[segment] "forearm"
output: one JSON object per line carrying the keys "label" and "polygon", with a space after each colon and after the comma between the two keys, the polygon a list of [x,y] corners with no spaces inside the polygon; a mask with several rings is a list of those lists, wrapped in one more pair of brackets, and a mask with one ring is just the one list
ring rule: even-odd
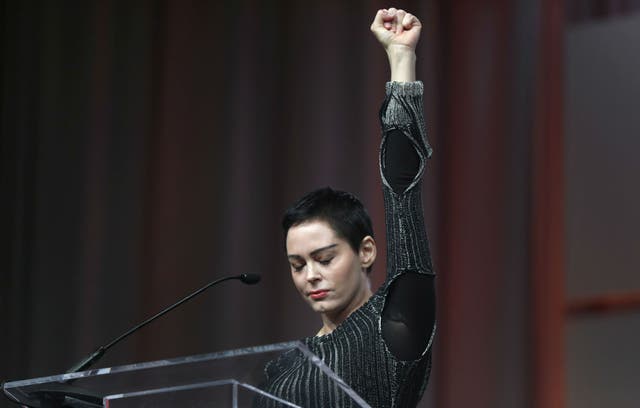
{"label": "forearm", "polygon": [[385,202],[385,218],[387,229],[387,250],[388,272],[392,277],[402,270],[412,270],[427,273],[432,273],[431,263],[421,202],[420,181],[427,160],[431,153],[431,149],[426,139],[422,100],[424,85],[419,81],[409,83],[387,82],[387,96],[380,112],[383,131],[380,161]]}
{"label": "forearm", "polygon": [[386,51],[388,58],[391,74],[391,81],[400,82],[412,82],[416,80],[415,66],[416,64],[416,55],[414,50],[404,45],[390,45]]}

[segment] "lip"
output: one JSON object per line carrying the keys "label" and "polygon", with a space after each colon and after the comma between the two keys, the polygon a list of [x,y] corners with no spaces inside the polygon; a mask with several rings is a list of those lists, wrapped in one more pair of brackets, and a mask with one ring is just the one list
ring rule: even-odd
{"label": "lip", "polygon": [[308,296],[312,299],[315,300],[321,300],[327,297],[329,292],[329,290],[317,290],[315,291],[309,292]]}

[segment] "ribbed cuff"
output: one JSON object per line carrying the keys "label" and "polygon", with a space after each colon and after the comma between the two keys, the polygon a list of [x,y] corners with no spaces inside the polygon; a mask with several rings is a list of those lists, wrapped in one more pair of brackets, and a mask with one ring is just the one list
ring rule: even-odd
{"label": "ribbed cuff", "polygon": [[413,82],[399,82],[391,81],[386,83],[386,94],[389,95],[393,93],[399,96],[419,96],[423,95],[424,89],[423,82],[418,80]]}

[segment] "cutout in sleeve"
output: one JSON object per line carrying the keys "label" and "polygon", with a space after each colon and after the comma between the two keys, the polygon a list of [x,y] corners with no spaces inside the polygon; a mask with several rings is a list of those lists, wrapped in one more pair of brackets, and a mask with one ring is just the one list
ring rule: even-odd
{"label": "cutout in sleeve", "polygon": [[406,190],[413,181],[420,168],[420,158],[411,140],[399,129],[392,129],[387,134],[384,149],[384,175],[388,183],[397,194],[400,194]]}
{"label": "cutout in sleeve", "polygon": [[436,313],[435,306],[435,297],[434,276],[420,273],[404,273],[391,283],[382,314],[382,334],[389,350],[398,360],[408,361],[418,359],[429,345],[435,322]]}

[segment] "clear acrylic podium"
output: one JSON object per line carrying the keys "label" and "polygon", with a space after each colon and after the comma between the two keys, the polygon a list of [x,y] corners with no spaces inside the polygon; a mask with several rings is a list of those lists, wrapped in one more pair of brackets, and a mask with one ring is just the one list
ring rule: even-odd
{"label": "clear acrylic podium", "polygon": [[141,407],[252,407],[268,401],[268,406],[289,407],[298,407],[294,402],[283,400],[265,390],[265,365],[285,353],[301,353],[303,364],[312,364],[325,375],[335,387],[335,392],[345,396],[356,407],[368,407],[365,401],[300,342],[289,342],[207,354],[114,367],[4,383],[3,390],[8,397],[18,404],[30,407],[97,407],[118,408]]}

